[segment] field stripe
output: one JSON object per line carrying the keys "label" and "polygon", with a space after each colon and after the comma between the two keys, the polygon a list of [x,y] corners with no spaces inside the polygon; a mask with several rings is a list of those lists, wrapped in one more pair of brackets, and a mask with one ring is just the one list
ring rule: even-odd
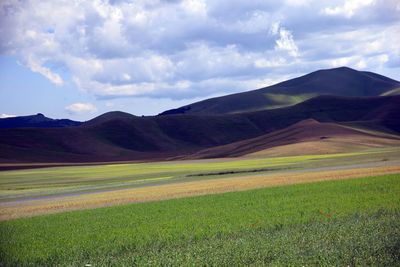
{"label": "field stripe", "polygon": [[400,166],[382,166],[376,167],[312,172],[246,176],[186,182],[164,185],[110,191],[106,192],[90,193],[80,195],[49,198],[36,200],[19,201],[4,203],[0,203],[0,220],[7,220],[24,217],[29,217],[44,214],[108,206],[122,204],[152,201],[220,193],[236,191],[241,191],[259,188],[284,185],[315,182],[333,180],[338,180],[397,173],[400,175]]}

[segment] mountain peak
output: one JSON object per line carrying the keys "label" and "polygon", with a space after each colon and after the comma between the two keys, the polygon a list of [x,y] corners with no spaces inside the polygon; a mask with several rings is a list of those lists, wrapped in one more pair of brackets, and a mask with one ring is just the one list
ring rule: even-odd
{"label": "mountain peak", "polygon": [[325,69],[328,71],[340,70],[341,71],[357,71],[357,72],[359,71],[346,66],[342,66],[338,67],[329,69]]}
{"label": "mountain peak", "polygon": [[270,86],[255,90],[218,97],[205,100],[181,107],[165,111],[159,115],[182,114],[216,114],[239,113],[245,112],[279,108],[294,105],[316,96],[325,95],[332,95],[346,97],[356,97],[379,96],[400,87],[400,82],[375,73],[356,70],[348,67],[343,66],[335,68],[320,70],[292,79]]}
{"label": "mountain peak", "polygon": [[106,113],[105,113],[94,118],[84,123],[87,124],[85,125],[92,124],[103,123],[108,121],[115,120],[128,120],[133,118],[137,118],[138,117],[129,113],[118,111],[111,111]]}

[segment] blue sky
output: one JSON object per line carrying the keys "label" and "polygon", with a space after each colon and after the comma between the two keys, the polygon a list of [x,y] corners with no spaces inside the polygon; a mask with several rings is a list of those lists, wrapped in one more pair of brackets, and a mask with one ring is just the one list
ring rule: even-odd
{"label": "blue sky", "polygon": [[346,66],[361,70],[373,71],[400,80],[400,3],[396,0],[338,0],[328,1],[306,0],[260,1],[237,0],[233,1],[207,0],[63,1],[28,1],[2,0],[0,6],[0,116],[33,114],[41,112],[50,117],[86,120],[108,111],[119,110],[139,115],[150,115],[209,97],[255,89],[319,69]]}

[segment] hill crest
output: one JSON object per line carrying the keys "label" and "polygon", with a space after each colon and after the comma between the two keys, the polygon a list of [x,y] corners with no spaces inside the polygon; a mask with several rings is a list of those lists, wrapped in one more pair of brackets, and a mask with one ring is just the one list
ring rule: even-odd
{"label": "hill crest", "polygon": [[29,128],[33,127],[34,128],[55,128],[75,126],[78,126],[82,123],[80,122],[67,119],[54,119],[46,117],[41,112],[35,115],[21,116],[5,118],[0,118],[0,128]]}
{"label": "hill crest", "polygon": [[139,117],[124,113],[110,113],[76,127],[50,128],[26,128],[0,129],[0,162],[90,162],[140,160],[153,161],[173,158],[173,157],[192,154],[202,150],[274,133],[297,123],[311,129],[310,125],[319,124],[315,121],[327,123],[345,123],[376,130],[400,133],[400,96],[372,97],[361,98],[324,96],[315,98],[291,107],[237,114],[206,115],[190,114],[163,116]]}
{"label": "hill crest", "polygon": [[202,150],[183,158],[188,159],[219,158],[229,157],[250,156],[287,156],[313,154],[324,154],[346,152],[374,147],[379,147],[396,145],[400,146],[400,136],[372,131],[366,131],[355,128],[342,125],[336,123],[320,122],[314,119],[306,119],[280,130],[253,138],[225,145]]}
{"label": "hill crest", "polygon": [[400,87],[400,82],[375,73],[369,72],[359,71],[346,67],[339,67],[339,68],[320,70],[292,79],[278,83],[274,85],[251,91],[244,92],[208,99],[163,112],[159,115],[185,114],[221,114],[246,112],[284,107],[293,105],[314,97],[321,95],[351,96],[356,97],[379,96],[392,91]]}

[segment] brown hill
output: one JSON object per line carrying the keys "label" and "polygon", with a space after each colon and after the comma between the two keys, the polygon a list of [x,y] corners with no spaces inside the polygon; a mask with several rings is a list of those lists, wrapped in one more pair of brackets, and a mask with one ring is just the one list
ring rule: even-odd
{"label": "brown hill", "polygon": [[0,162],[89,162],[139,160],[159,160],[177,156],[188,155],[209,148],[228,144],[260,136],[281,130],[303,120],[312,118],[321,122],[340,122],[376,130],[400,133],[400,96],[370,97],[358,98],[346,97],[320,96],[290,107],[256,112],[236,114],[208,115],[182,115],[139,117],[120,112],[113,112],[104,114],[92,120],[75,127],[53,128],[20,128],[0,129]]}
{"label": "brown hill", "polygon": [[364,130],[352,128],[334,123],[321,123],[313,119],[307,119],[283,129],[254,138],[225,145],[211,148],[200,151],[184,158],[193,159],[208,158],[248,156],[286,156],[312,154],[323,154],[345,152],[376,147],[392,146],[395,145],[400,146],[400,136],[368,130]]}

